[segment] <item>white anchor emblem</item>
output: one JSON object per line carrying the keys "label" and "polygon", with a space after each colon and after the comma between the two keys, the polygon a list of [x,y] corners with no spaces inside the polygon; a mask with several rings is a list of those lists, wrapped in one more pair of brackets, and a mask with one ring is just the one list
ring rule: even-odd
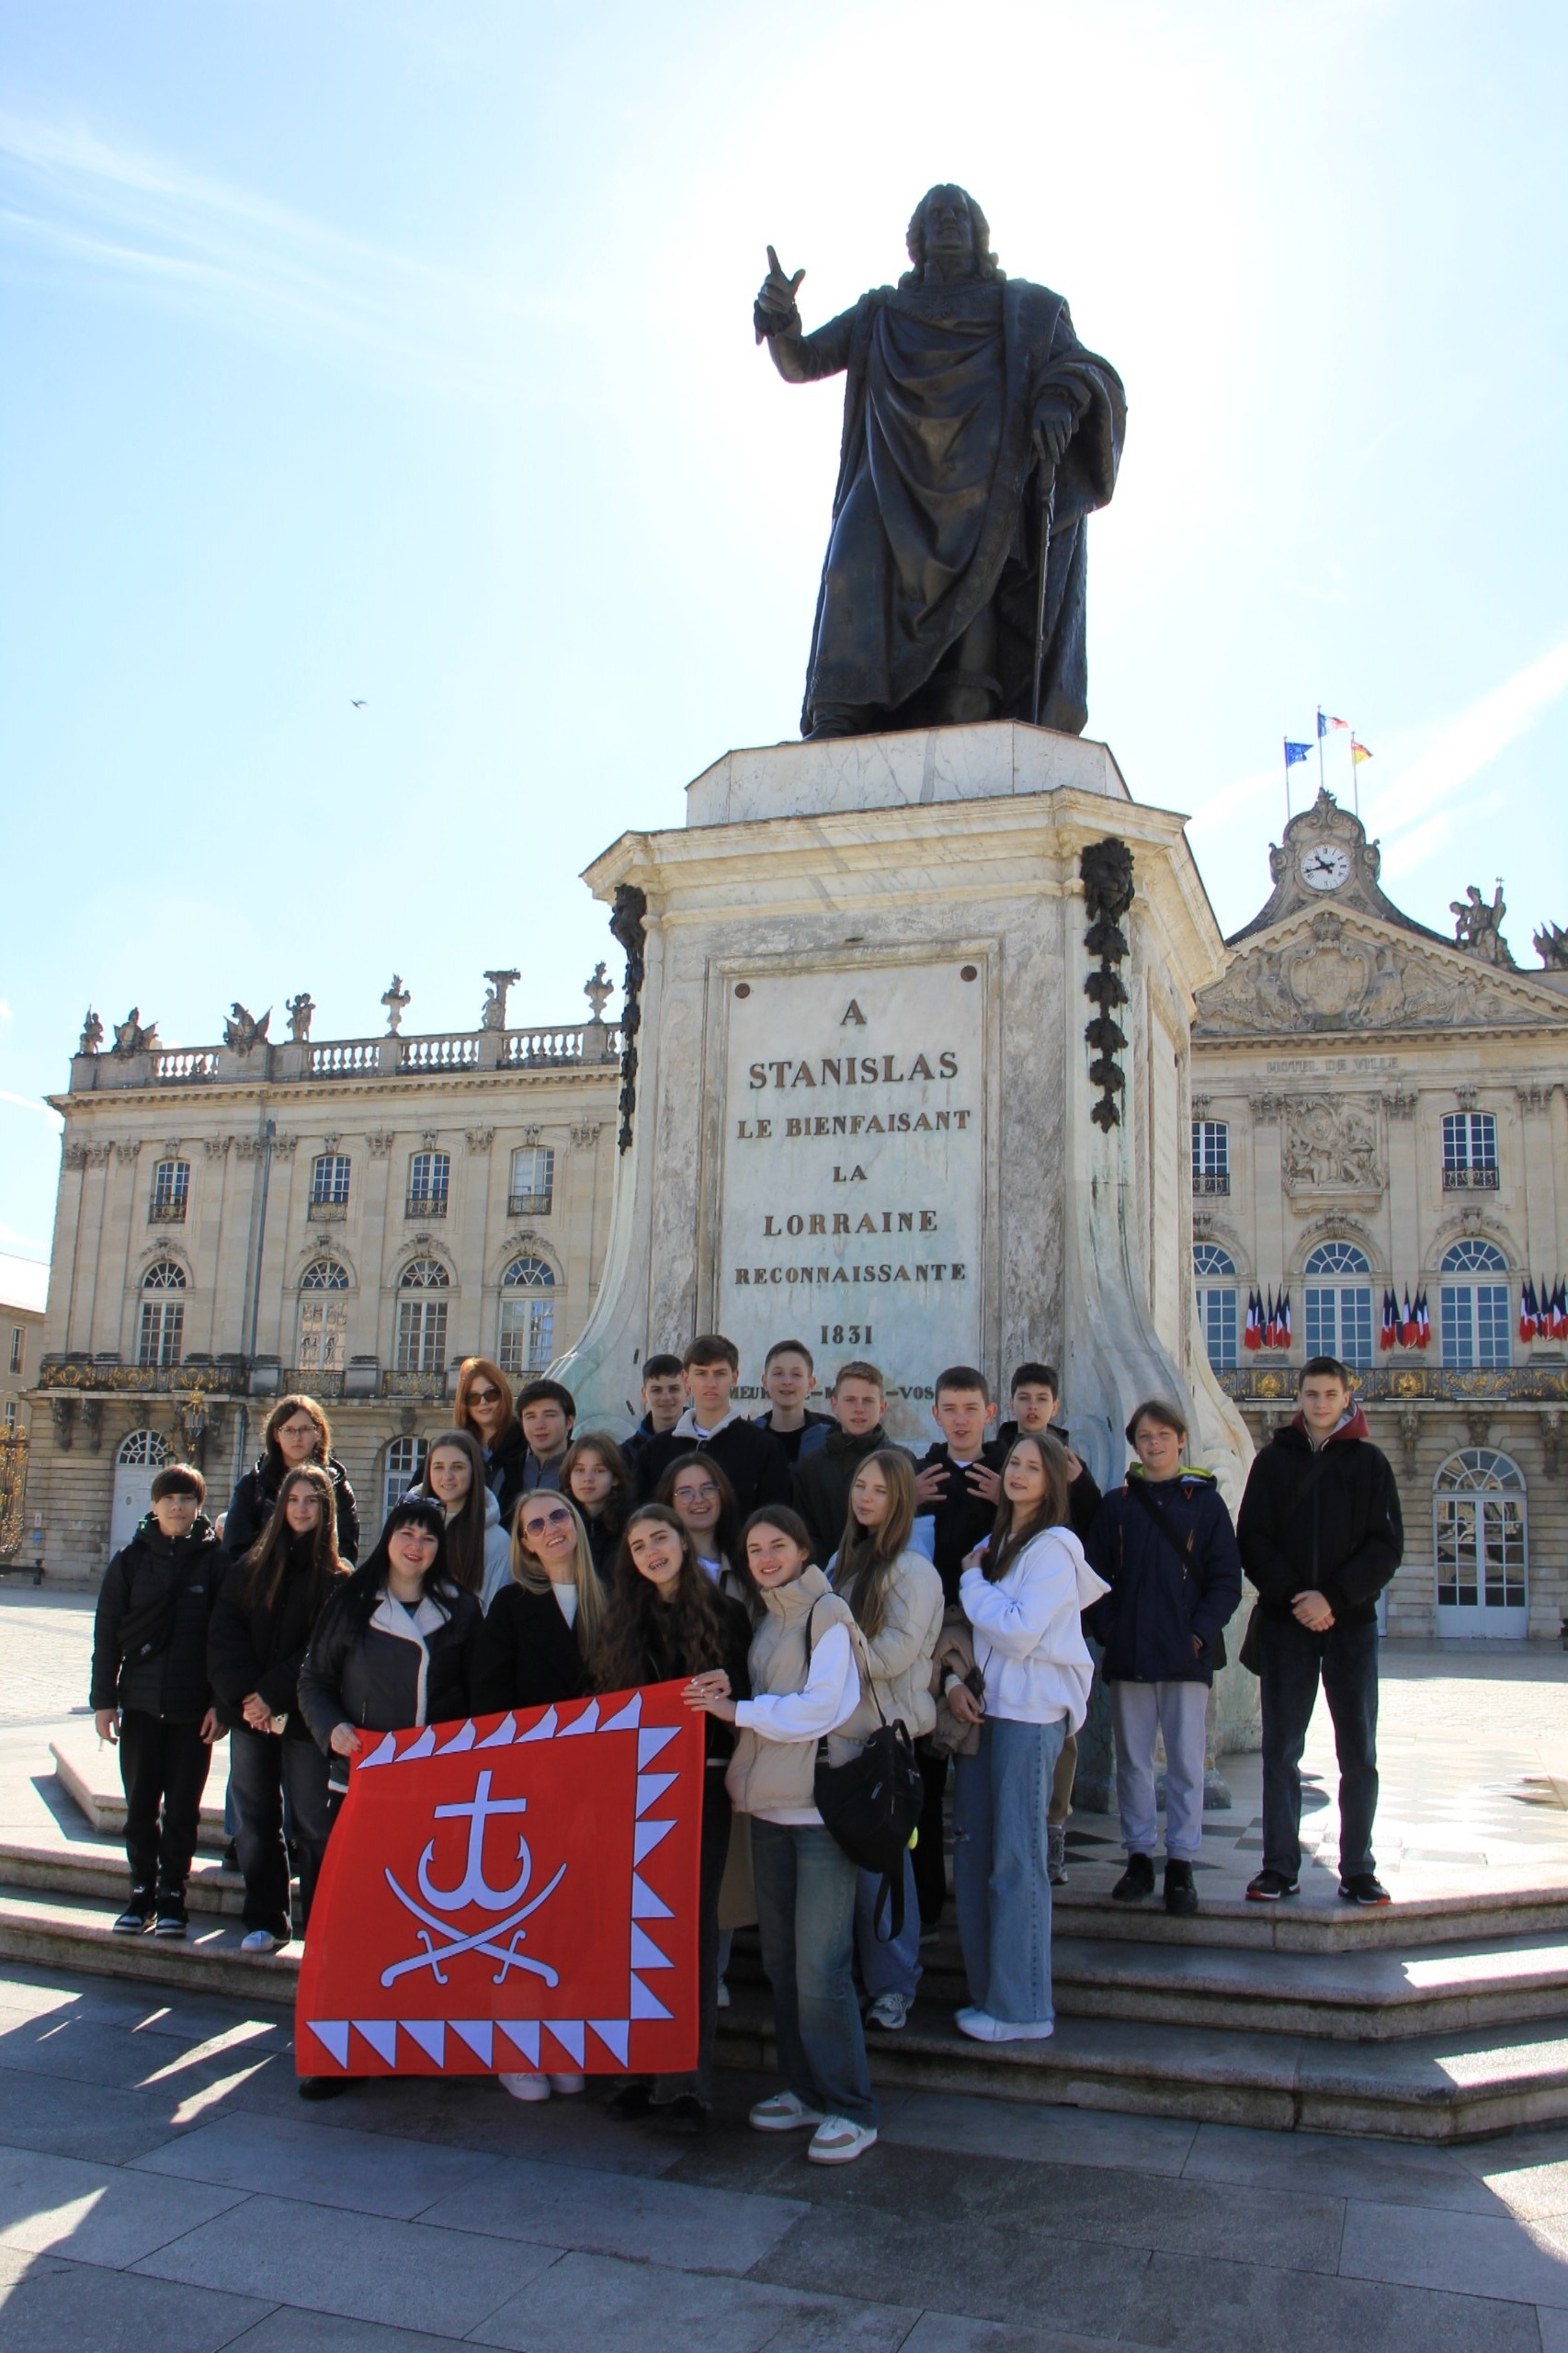
{"label": "white anchor emblem", "polygon": [[[456,1888],[445,1889],[432,1883],[430,1869],[435,1851],[434,1838],[424,1848],[417,1869],[418,1889],[434,1910],[427,1910],[400,1887],[389,1867],[383,1871],[389,1885],[410,1914],[425,1924],[417,1934],[426,1949],[389,1967],[381,1976],[384,1987],[407,1972],[430,1967],[438,1984],[449,1983],[440,1963],[474,1949],[502,1963],[492,1982],[501,1984],[512,1968],[538,1974],[551,1987],[559,1983],[559,1973],[548,1965],[522,1956],[517,1949],[528,1939],[520,1924],[548,1900],[566,1872],[563,1863],[539,1894],[519,1904],[531,1879],[531,1858],[527,1840],[519,1836],[516,1853],[521,1870],[513,1887],[501,1892],[491,1886],[484,1873],[483,1844],[486,1823],[494,1817],[527,1813],[528,1800],[491,1800],[491,1769],[481,1769],[471,1802],[437,1805],[434,1818],[468,1818],[470,1826],[464,1872]],[[494,1921],[468,1935],[440,1916],[475,1906],[490,1914],[505,1913],[517,1904],[506,1918]],[[437,1947],[430,1931],[445,1940]]]}

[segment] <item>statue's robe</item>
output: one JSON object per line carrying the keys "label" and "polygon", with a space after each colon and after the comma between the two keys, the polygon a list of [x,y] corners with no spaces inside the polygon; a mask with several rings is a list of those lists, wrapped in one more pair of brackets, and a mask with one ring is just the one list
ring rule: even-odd
{"label": "statue's robe", "polygon": [[1001,717],[1029,719],[1037,625],[1041,505],[1031,440],[1036,415],[1063,404],[1077,422],[1057,469],[1046,587],[1041,723],[1079,733],[1087,720],[1085,639],[1085,517],[1112,496],[1125,427],[1125,394],[1115,369],[1077,343],[1064,298],[1026,280],[969,280],[877,290],[793,347],[798,374],[811,381],[847,371],[840,469],[808,669],[801,732],[810,733],[821,705],[855,706],[859,726],[920,724],[919,690],[988,605],[996,616],[995,671]]}

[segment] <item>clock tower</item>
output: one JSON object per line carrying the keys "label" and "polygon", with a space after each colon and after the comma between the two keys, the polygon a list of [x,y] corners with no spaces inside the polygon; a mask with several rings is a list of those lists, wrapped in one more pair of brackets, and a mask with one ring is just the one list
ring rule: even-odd
{"label": "clock tower", "polygon": [[1343,809],[1326,790],[1321,790],[1312,806],[1290,820],[1280,844],[1271,847],[1269,856],[1274,889],[1266,907],[1226,944],[1233,946],[1310,906],[1333,906],[1373,915],[1431,938],[1437,938],[1397,909],[1382,892],[1379,880],[1381,858],[1378,844],[1369,840],[1360,818]]}

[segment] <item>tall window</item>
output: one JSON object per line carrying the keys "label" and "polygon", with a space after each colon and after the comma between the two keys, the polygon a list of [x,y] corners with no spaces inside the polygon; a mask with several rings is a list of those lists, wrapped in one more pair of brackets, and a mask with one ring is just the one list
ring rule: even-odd
{"label": "tall window", "polygon": [[1528,1540],[1525,1479],[1512,1459],[1491,1449],[1471,1448],[1456,1452],[1440,1467],[1434,1483],[1435,1538],[1438,1608],[1524,1608],[1527,1603]]}
{"label": "tall window", "polygon": [[1445,1190],[1498,1189],[1495,1117],[1490,1113],[1460,1112],[1443,1116],[1443,1185]]}
{"label": "tall window", "polygon": [[382,1498],[382,1519],[421,1477],[428,1452],[428,1441],[422,1438],[405,1436],[390,1442],[385,1459]]}
{"label": "tall window", "polygon": [[176,1158],[159,1160],[154,1168],[149,1214],[151,1222],[183,1222],[186,1217],[190,1171],[189,1164]]}
{"label": "tall window", "polygon": [[524,1146],[512,1151],[507,1215],[549,1215],[552,1203],[554,1151],[551,1147]]}
{"label": "tall window", "polygon": [[346,1365],[348,1276],[346,1268],[335,1259],[321,1257],[309,1264],[301,1277],[296,1366],[301,1373],[339,1372]]}
{"label": "tall window", "polygon": [[349,1197],[350,1160],[347,1154],[331,1153],[316,1156],[312,1162],[310,1198],[312,1207],[336,1207],[346,1205]]}
{"label": "tall window", "polygon": [[16,1399],[6,1399],[4,1408],[4,1427],[6,1437],[13,1437],[16,1432],[17,1421],[17,1408]]}
{"label": "tall window", "polygon": [[1194,1246],[1193,1260],[1199,1317],[1209,1361],[1215,1370],[1233,1370],[1237,1364],[1238,1327],[1238,1298],[1233,1260],[1228,1253],[1214,1244],[1200,1244]]}
{"label": "tall window", "polygon": [[1443,1259],[1440,1301],[1441,1342],[1444,1366],[1461,1369],[1507,1366],[1511,1360],[1510,1294],[1506,1257],[1494,1245],[1471,1237],[1450,1248]]}
{"label": "tall window", "polygon": [[12,1326],[9,1348],[9,1372],[14,1375],[19,1375],[24,1370],[24,1326]]}
{"label": "tall window", "polygon": [[1230,1191],[1229,1130],[1226,1122],[1195,1119],[1191,1125],[1192,1189],[1197,1195],[1228,1195]]}
{"label": "tall window", "polygon": [[447,1153],[431,1151],[415,1154],[410,1159],[407,1211],[410,1216],[442,1217],[446,1216],[449,1189],[450,1157]]}
{"label": "tall window", "polygon": [[184,1302],[181,1296],[187,1285],[184,1271],[175,1261],[158,1259],[148,1269],[143,1278],[137,1358],[141,1367],[169,1367],[178,1362],[182,1347]]}
{"label": "tall window", "polygon": [[511,1262],[503,1274],[497,1358],[502,1370],[509,1373],[532,1373],[543,1371],[554,1356],[553,1317],[555,1276],[550,1266],[538,1256],[525,1256]]}
{"label": "tall window", "polygon": [[1354,1367],[1368,1368],[1373,1361],[1372,1301],[1369,1261],[1360,1250],[1341,1241],[1322,1245],[1310,1254],[1304,1270],[1305,1347],[1307,1356],[1329,1354]]}
{"label": "tall window", "polygon": [[441,1370],[446,1359],[449,1278],[445,1268],[437,1260],[424,1257],[412,1260],[400,1276],[396,1338],[395,1369],[400,1371],[426,1373]]}

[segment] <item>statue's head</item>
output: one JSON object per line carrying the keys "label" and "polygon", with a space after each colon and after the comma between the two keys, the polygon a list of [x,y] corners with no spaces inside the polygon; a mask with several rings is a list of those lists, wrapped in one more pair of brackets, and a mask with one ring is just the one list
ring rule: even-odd
{"label": "statue's head", "polygon": [[910,282],[918,282],[928,259],[940,257],[950,262],[968,261],[978,278],[998,280],[1005,275],[991,250],[989,224],[979,204],[960,186],[938,183],[925,194],[911,218],[906,233],[906,247],[914,267]]}

